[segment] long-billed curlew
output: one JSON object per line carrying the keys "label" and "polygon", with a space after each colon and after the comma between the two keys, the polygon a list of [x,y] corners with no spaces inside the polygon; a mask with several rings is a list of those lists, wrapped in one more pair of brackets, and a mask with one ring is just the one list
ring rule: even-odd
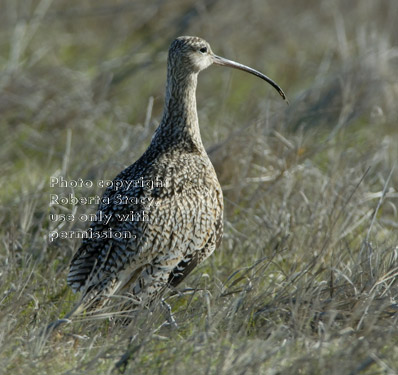
{"label": "long-billed curlew", "polygon": [[[176,286],[201,262],[209,256],[220,244],[223,231],[223,195],[218,179],[201,140],[196,107],[196,90],[198,73],[213,64],[239,69],[255,75],[270,83],[286,101],[286,96],[280,87],[268,77],[253,69],[215,55],[206,41],[197,37],[182,36],[173,41],[168,54],[166,95],[163,117],[147,150],[136,162],[119,174],[105,192],[97,213],[98,217],[107,218],[91,225],[90,232],[99,234],[85,239],[72,260],[67,281],[74,291],[82,292],[81,304],[73,312],[95,306],[103,306],[111,295],[130,296],[133,304],[148,307],[165,288]],[[124,236],[101,236],[101,232],[132,234]]]}

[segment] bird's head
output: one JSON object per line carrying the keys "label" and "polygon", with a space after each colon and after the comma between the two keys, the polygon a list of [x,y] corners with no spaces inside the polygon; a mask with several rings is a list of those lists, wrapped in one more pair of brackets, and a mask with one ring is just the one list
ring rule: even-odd
{"label": "bird's head", "polygon": [[213,64],[213,60],[212,56],[214,55],[211,50],[210,45],[204,40],[198,37],[182,36],[174,40],[171,45],[169,51],[169,65],[185,72],[189,73],[191,72],[198,73]]}
{"label": "bird's head", "polygon": [[181,36],[174,40],[169,48],[168,65],[169,69],[173,71],[177,79],[191,73],[198,73],[213,64],[230,67],[244,71],[254,75],[264,80],[273,86],[277,90],[284,100],[287,100],[286,96],[282,89],[270,78],[256,70],[241,64],[216,55],[212,51],[208,42],[201,38],[192,36]]}

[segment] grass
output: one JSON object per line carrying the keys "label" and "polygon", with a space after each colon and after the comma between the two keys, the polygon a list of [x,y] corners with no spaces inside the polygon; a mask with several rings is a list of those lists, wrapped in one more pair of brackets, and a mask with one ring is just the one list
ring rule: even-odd
{"label": "grass", "polygon": [[[396,81],[398,58],[397,4],[393,0],[344,2],[290,1],[282,6],[279,1],[192,1],[78,2],[32,1],[5,1],[0,16],[0,139],[0,239],[0,373],[27,374],[105,374],[121,372],[147,374],[398,374],[397,287],[398,265],[398,126],[398,89]],[[138,313],[129,327],[82,316],[45,339],[39,334],[42,327],[70,310],[77,298],[66,285],[67,266],[80,241],[74,240],[47,241],[49,230],[86,229],[87,222],[50,222],[49,213],[92,213],[95,206],[49,207],[49,194],[68,194],[69,189],[49,188],[50,176],[91,180],[110,179],[140,156],[149,143],[162,112],[167,46],[176,35],[201,35],[210,42],[215,53],[259,69],[277,81],[286,92],[291,103],[288,108],[270,87],[250,76],[220,68],[211,68],[199,77],[198,105],[202,136],[223,187],[225,199],[225,235],[220,249],[198,267],[179,289],[168,297],[179,326],[178,330],[157,329],[163,320],[160,311]],[[78,197],[102,194],[102,188],[75,188]]]}

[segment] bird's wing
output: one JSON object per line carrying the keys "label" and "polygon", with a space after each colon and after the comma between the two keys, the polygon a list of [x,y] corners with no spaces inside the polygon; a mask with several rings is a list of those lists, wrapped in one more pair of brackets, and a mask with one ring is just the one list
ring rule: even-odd
{"label": "bird's wing", "polygon": [[[108,188],[103,196],[109,199],[109,204],[103,203],[99,206],[99,211],[106,215],[111,215],[108,222],[93,223],[90,229],[94,232],[114,233],[112,238],[86,238],[72,260],[68,281],[74,291],[87,291],[93,289],[99,293],[117,279],[119,272],[127,268],[133,270],[155,261],[170,267],[170,272],[182,261],[191,257],[195,262],[186,262],[190,265],[185,272],[189,273],[203,255],[199,257],[189,255],[199,250],[208,249],[208,256],[214,250],[214,246],[206,247],[209,242],[216,242],[216,236],[220,237],[219,233],[215,235],[214,228],[222,219],[222,203],[221,192],[211,185],[198,185],[190,183],[183,183],[180,190],[175,188],[167,190],[167,194],[159,194],[161,190],[140,188],[121,189],[117,191]],[[146,212],[145,220],[120,220],[125,215],[129,215],[132,211],[136,213]],[[118,196],[140,199],[140,203],[134,204],[124,204],[118,203]],[[115,232],[126,232],[131,234],[133,238],[115,238]],[[115,179],[122,179],[132,171],[124,172]],[[146,204],[149,200],[152,199],[151,204]]]}
{"label": "bird's wing", "polygon": [[[111,264],[126,261],[126,249],[133,249],[137,246],[133,243],[145,229],[146,221],[124,221],[118,220],[116,215],[128,215],[130,211],[140,212],[144,209],[141,204],[126,204],[123,200],[126,196],[137,198],[140,203],[145,194],[145,189],[139,186],[134,187],[123,185],[124,181],[128,181],[133,176],[137,180],[141,177],[138,162],[132,165],[119,173],[105,191],[103,195],[96,214],[98,220],[92,222],[88,231],[88,236],[84,238],[80,247],[73,257],[70,266],[67,282],[72,288],[74,292],[80,291],[87,293],[93,288],[99,291],[105,286],[112,272]],[[119,236],[120,232],[129,236]],[[122,186],[118,187],[120,182]]]}

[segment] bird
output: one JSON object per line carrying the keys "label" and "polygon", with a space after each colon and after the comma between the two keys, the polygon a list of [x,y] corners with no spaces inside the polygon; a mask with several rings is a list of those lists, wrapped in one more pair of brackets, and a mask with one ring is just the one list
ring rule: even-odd
{"label": "bird", "polygon": [[198,74],[213,64],[238,69],[259,77],[274,87],[283,99],[287,101],[286,95],[279,86],[267,76],[252,68],[214,54],[208,42],[198,36],[180,36],[170,44],[167,61],[167,81],[163,115],[147,149],[137,161],[119,173],[105,191],[98,207],[96,216],[102,220],[93,221],[89,229],[91,235],[83,239],[71,262],[67,282],[74,292],[81,292],[81,299],[77,306],[68,316],[80,311],[94,311],[107,304],[116,296],[127,296],[134,308],[144,308],[150,306],[161,297],[165,290],[175,288],[199,264],[209,257],[220,245],[223,234],[223,193],[214,168],[207,154],[201,138],[197,112],[196,93]]}

